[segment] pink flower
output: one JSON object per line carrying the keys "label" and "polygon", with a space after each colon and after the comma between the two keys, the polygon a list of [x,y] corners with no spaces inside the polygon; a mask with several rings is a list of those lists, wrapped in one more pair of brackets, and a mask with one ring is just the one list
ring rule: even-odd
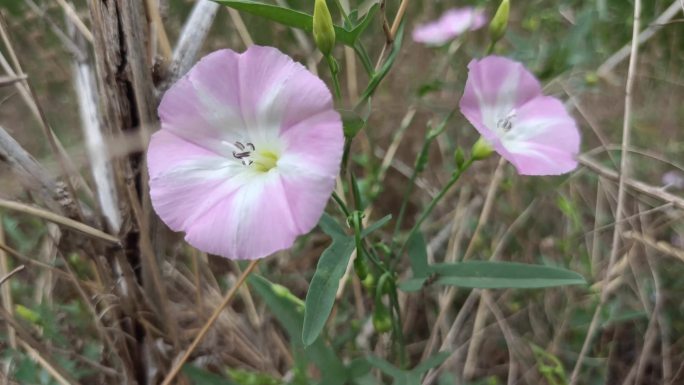
{"label": "pink flower", "polygon": [[477,30],[486,24],[486,18],[483,10],[469,7],[451,9],[445,12],[438,20],[420,25],[414,29],[412,36],[414,41],[430,45],[441,45],[457,37],[463,33],[470,30]]}
{"label": "pink flower", "polygon": [[460,106],[461,111],[470,122],[498,153],[514,165],[520,175],[558,175],[574,170],[577,166],[576,158],[580,147],[580,134],[573,118],[569,115],[561,101],[553,97],[543,95],[539,82],[522,64],[503,57],[489,56],[479,60],[472,60],[468,66],[469,72]]}
{"label": "pink flower", "polygon": [[317,223],[332,192],[339,169],[343,148],[343,130],[339,114],[334,110],[330,91],[321,80],[275,48],[254,46],[241,54],[228,50],[216,51],[203,58],[165,94],[158,110],[162,128],[152,136],[147,156],[150,178],[150,191],[153,207],[165,223],[175,231],[184,231],[187,242],[201,250],[233,259],[256,259],[290,247],[297,236],[309,232]]}

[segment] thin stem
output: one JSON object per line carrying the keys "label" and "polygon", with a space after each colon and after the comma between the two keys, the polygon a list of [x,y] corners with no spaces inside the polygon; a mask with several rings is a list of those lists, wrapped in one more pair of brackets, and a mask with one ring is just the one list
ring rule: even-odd
{"label": "thin stem", "polygon": [[341,99],[341,89],[338,76],[339,69],[338,65],[336,61],[332,55],[327,55],[325,58],[330,70],[332,77],[333,87],[335,99],[338,103]]}
{"label": "thin stem", "polygon": [[396,285],[392,284],[392,290],[390,293],[390,302],[391,302],[394,315],[392,317],[393,322],[396,336],[396,341],[399,347],[399,360],[401,368],[406,368],[407,362],[405,340],[403,333],[403,322],[401,316],[401,310],[398,298],[397,292]]}
{"label": "thin stem", "polygon": [[251,261],[247,268],[242,272],[237,281],[224,297],[222,301],[197,335],[191,344],[180,359],[176,363],[171,370],[162,383],[162,385],[169,385],[173,380],[194,351],[223,311],[230,303],[248,276],[257,266],[260,260],[256,259]]}
{"label": "thin stem", "polygon": [[453,109],[436,128],[431,129],[426,133],[424,141],[420,151],[416,159],[416,163],[410,178],[409,183],[404,193],[393,235],[393,243],[395,242],[402,225],[406,210],[408,205],[408,201],[415,185],[415,180],[424,167],[423,163],[427,157],[430,145],[445,129],[447,123],[454,113]]}
{"label": "thin stem", "polygon": [[358,41],[354,44],[353,48],[361,62],[368,75],[371,76],[374,74],[374,69],[370,58],[364,46]]}
{"label": "thin stem", "polygon": [[332,196],[332,197],[340,208],[343,213],[344,213],[345,217],[345,218],[349,217],[350,213],[345,203],[342,199],[337,193],[338,192],[333,191]]}
{"label": "thin stem", "polygon": [[[393,239],[395,239],[400,231],[408,204],[409,199],[415,185],[415,182],[419,173],[420,172],[415,167],[409,180],[409,184],[407,185],[403,195],[399,213],[397,219],[393,235]],[[425,140],[422,147],[420,151],[417,159],[420,159],[428,149],[431,142]]]}
{"label": "thin stem", "polygon": [[[466,161],[462,167],[455,171],[448,183],[444,186],[428,205],[410,231],[408,237],[409,238],[415,233],[417,232],[422,224],[428,217],[439,202],[446,194],[451,187],[458,181],[465,170],[467,170],[474,161],[472,157]],[[397,255],[401,255],[406,245],[405,242],[399,251]]]}
{"label": "thin stem", "polygon": [[408,6],[409,0],[402,0],[394,20],[390,31],[389,40],[393,41],[396,35],[402,20],[405,14],[405,12]]}
{"label": "thin stem", "polygon": [[335,0],[335,3],[339,11],[347,24],[351,27],[352,25],[352,23],[340,1],[341,0]]}

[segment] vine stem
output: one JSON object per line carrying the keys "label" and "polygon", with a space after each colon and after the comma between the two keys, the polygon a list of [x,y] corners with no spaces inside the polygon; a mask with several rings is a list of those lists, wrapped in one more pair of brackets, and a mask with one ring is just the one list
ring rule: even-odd
{"label": "vine stem", "polygon": [[[432,211],[449,190],[460,178],[465,171],[471,166],[474,160],[471,156],[457,171],[456,170],[448,182],[431,201],[409,232],[407,239],[414,235],[419,230],[421,225],[425,221]],[[401,255],[406,247],[406,242],[404,242],[397,255]]]}
{"label": "vine stem", "polygon": [[248,276],[256,267],[260,260],[252,260],[248,266],[239,277],[237,281],[224,297],[222,301],[208,320],[204,325],[191,344],[180,359],[176,363],[170,371],[162,383],[162,385],[169,385],[177,375],[183,366],[218,318],[223,310],[229,305]]}

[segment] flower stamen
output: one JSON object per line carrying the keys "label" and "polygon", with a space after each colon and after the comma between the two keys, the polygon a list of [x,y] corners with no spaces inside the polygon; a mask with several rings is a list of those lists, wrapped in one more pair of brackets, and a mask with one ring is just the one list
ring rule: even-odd
{"label": "flower stamen", "polygon": [[504,132],[508,132],[513,128],[513,124],[512,120],[516,117],[516,110],[512,109],[505,117],[501,118],[497,121],[497,128],[504,131]]}
{"label": "flower stamen", "polygon": [[[242,164],[246,166],[250,165],[254,162],[250,159],[252,152],[256,150],[254,145],[249,142],[245,145],[239,141],[234,142],[234,146],[241,151],[239,152],[233,150],[232,154],[235,159],[241,160]],[[246,148],[250,148],[250,151],[244,151]]]}

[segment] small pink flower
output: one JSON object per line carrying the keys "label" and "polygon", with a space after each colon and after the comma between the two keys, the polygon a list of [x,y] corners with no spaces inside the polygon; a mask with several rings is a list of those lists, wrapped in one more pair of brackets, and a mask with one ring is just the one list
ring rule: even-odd
{"label": "small pink flower", "polygon": [[486,22],[486,18],[483,10],[469,7],[451,9],[445,12],[438,20],[420,25],[414,29],[412,36],[414,41],[430,45],[442,45],[457,37],[467,31],[476,30],[484,26]]}
{"label": "small pink flower", "polygon": [[343,150],[343,130],[339,114],[334,110],[330,91],[321,80],[275,48],[254,46],[241,54],[228,50],[216,51],[203,58],[165,94],[158,110],[162,128],[152,136],[147,156],[150,178],[150,191],[153,207],[165,223],[175,231],[184,231],[186,240],[200,250],[234,259],[257,259],[291,246],[297,236],[308,232],[316,225],[333,190]]}
{"label": "small pink flower", "polygon": [[514,165],[520,175],[558,175],[574,170],[577,166],[576,158],[580,148],[580,134],[573,118],[569,115],[561,101],[553,97],[543,95],[539,82],[522,64],[503,57],[489,56],[479,60],[472,60],[468,66],[469,72],[460,106],[461,111],[470,122],[498,153]]}

